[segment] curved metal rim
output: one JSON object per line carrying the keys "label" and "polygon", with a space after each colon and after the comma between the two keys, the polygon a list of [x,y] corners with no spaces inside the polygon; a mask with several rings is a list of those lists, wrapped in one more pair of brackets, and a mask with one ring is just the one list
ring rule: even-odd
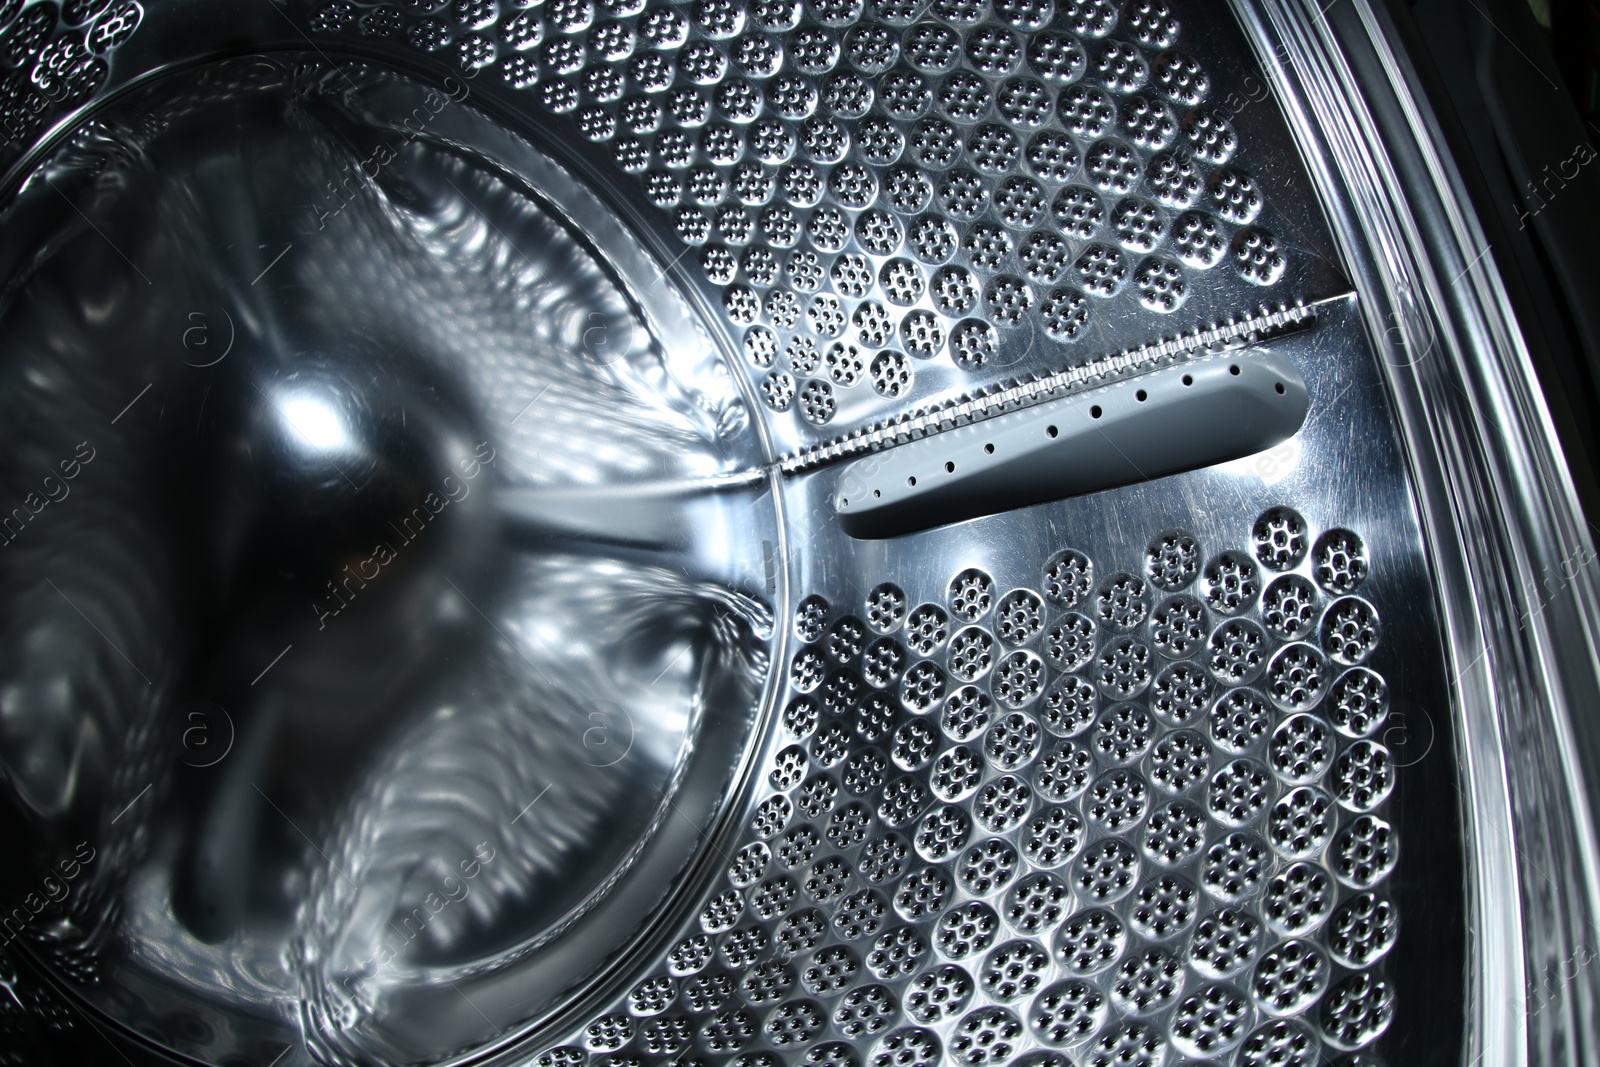
{"label": "curved metal rim", "polygon": [[[1309,101],[1293,130],[1314,173],[1342,198],[1344,255],[1356,266],[1367,323],[1402,428],[1423,525],[1432,546],[1436,593],[1446,621],[1445,645],[1451,664],[1468,849],[1469,991],[1464,1063],[1584,1063],[1579,1005],[1593,1002],[1597,982],[1582,971],[1556,991],[1566,1010],[1543,1012],[1527,1005],[1533,971],[1600,917],[1600,878],[1593,793],[1600,748],[1579,733],[1577,710],[1600,699],[1596,582],[1586,568],[1569,577],[1568,596],[1533,606],[1523,594],[1540,574],[1594,549],[1535,372],[1490,248],[1453,162],[1439,153],[1439,130],[1408,61],[1394,50],[1387,14],[1367,0],[1325,9],[1306,0],[1231,1],[1259,42],[1291,41],[1295,65],[1268,53],[1259,57],[1287,101]],[[1522,781],[1512,760],[1531,744],[1559,770],[1559,780]],[[1419,326],[1433,345],[1418,355],[1408,349]]]}

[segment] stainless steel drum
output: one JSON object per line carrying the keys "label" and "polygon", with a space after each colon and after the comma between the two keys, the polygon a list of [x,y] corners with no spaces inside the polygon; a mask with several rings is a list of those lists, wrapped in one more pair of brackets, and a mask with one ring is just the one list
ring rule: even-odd
{"label": "stainless steel drum", "polygon": [[8,0],[0,5],[0,442],[0,795],[5,799],[0,1062],[297,1064],[1172,1065],[1579,1064],[1597,1054],[1594,554],[1495,265],[1382,11],[1363,1],[1159,0],[330,0]]}

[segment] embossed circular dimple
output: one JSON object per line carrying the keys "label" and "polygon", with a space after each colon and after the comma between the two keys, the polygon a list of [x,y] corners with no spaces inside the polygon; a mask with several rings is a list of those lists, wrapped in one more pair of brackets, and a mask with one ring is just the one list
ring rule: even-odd
{"label": "embossed circular dimple", "polygon": [[1091,57],[1089,74],[1112,91],[1119,93],[1129,93],[1143,86],[1149,77],[1149,67],[1137,48],[1128,44],[1113,41],[1101,45]]}
{"label": "embossed circular dimple", "polygon": [[941,648],[949,637],[950,629],[949,617],[942,607],[931,604],[923,604],[913,610],[907,618],[905,640],[908,647],[919,656],[931,656]]}
{"label": "embossed circular dimple", "polygon": [[1248,1035],[1241,1047],[1239,1063],[1241,1067],[1314,1067],[1320,1059],[1320,1045],[1316,1037],[1301,1024],[1287,1019],[1276,1019],[1262,1025]]}
{"label": "embossed circular dimple", "polygon": [[925,814],[916,828],[914,842],[918,852],[928,861],[937,863],[948,859],[964,848],[971,836],[971,821],[963,809],[949,805],[942,805]]}
{"label": "embossed circular dimple", "polygon": [[773,852],[779,862],[791,870],[800,868],[811,862],[821,841],[820,836],[814,828],[808,825],[803,824],[792,828],[780,836],[773,847]]}
{"label": "embossed circular dimple", "polygon": [[774,765],[768,777],[774,789],[786,790],[797,784],[804,776],[807,760],[804,750],[796,746],[789,746],[778,753],[774,760]]}
{"label": "embossed circular dimple", "polygon": [[1045,673],[1043,661],[1033,652],[1026,650],[1018,650],[1008,654],[1000,661],[990,686],[996,700],[1005,707],[1020,708],[1034,701],[1042,692]]}
{"label": "embossed circular dimple", "polygon": [[1130,146],[1115,138],[1107,137],[1095,142],[1085,154],[1084,173],[1094,187],[1105,193],[1120,196],[1128,193],[1137,187],[1142,176],[1142,170],[1138,155]]}
{"label": "embossed circular dimple", "polygon": [[1204,607],[1199,600],[1187,594],[1179,594],[1165,598],[1153,611],[1151,617],[1151,635],[1153,646],[1164,656],[1175,659],[1185,657],[1203,645],[1206,635],[1206,617]]}
{"label": "embossed circular dimple", "polygon": [[965,745],[958,745],[941,754],[934,763],[930,776],[930,784],[935,795],[947,802],[953,803],[964,798],[974,792],[982,778],[983,766],[979,756]]}
{"label": "embossed circular dimple", "polygon": [[1317,539],[1312,556],[1312,571],[1319,585],[1335,596],[1348,594],[1365,581],[1370,566],[1365,545],[1360,537],[1348,529],[1334,528],[1326,531]]}
{"label": "embossed circular dimple", "polygon": [[989,322],[979,319],[964,319],[952,329],[949,342],[952,358],[958,367],[968,371],[976,371],[993,361],[999,351],[1000,341],[998,333]]}
{"label": "embossed circular dimple", "polygon": [[1275,578],[1266,586],[1261,603],[1263,620],[1271,632],[1286,640],[1301,640],[1314,632],[1318,606],[1315,589],[1309,580],[1297,574],[1287,574]]}
{"label": "embossed circular dimple", "polygon": [[901,834],[891,833],[873,838],[863,846],[858,862],[858,870],[866,881],[880,884],[894,880],[904,873],[911,854],[911,845]]}
{"label": "embossed circular dimple", "polygon": [[1094,581],[1094,566],[1087,556],[1077,550],[1064,549],[1051,556],[1044,568],[1041,587],[1048,598],[1065,608],[1072,608],[1088,596]]}
{"label": "embossed circular dimple", "polygon": [[863,937],[871,937],[883,930],[883,923],[890,907],[883,894],[874,889],[860,889],[841,900],[834,912],[834,930],[848,941],[857,941]]}
{"label": "embossed circular dimple", "polygon": [[1087,1041],[1107,1018],[1106,997],[1092,985],[1080,979],[1070,979],[1047,987],[1029,1004],[1028,1021],[1036,1037],[1045,1044],[1060,1047],[1067,1047]]}
{"label": "embossed circular dimple", "polygon": [[1191,107],[1200,103],[1210,91],[1210,79],[1196,59],[1182,52],[1168,51],[1158,56],[1153,67],[1153,81],[1162,94],[1177,103]]}
{"label": "embossed circular dimple", "polygon": [[1006,895],[1004,913],[1006,920],[1012,928],[1029,935],[1039,934],[1055,929],[1071,902],[1070,891],[1053,875],[1037,872],[1019,881]]}
{"label": "embossed circular dimple", "polygon": [[797,697],[786,706],[782,719],[784,730],[798,738],[804,738],[810,735],[817,725],[818,715],[816,700],[804,697]]}
{"label": "embossed circular dimple", "polygon": [[[1169,208],[1180,210],[1192,207],[1199,200],[1203,187],[1203,179],[1193,160],[1180,150],[1160,153],[1151,160],[1146,170],[1146,187],[1157,201]],[[1215,255],[1208,257],[1198,254],[1195,239],[1206,235],[1197,232],[1196,221],[1208,218],[1200,213],[1191,213],[1174,220],[1173,231],[1175,246],[1180,239],[1187,238],[1189,246],[1177,248],[1181,260],[1194,266],[1209,267],[1219,258],[1224,243],[1217,239]]]}
{"label": "embossed circular dimple", "polygon": [[1043,650],[1051,665],[1064,672],[1080,670],[1092,661],[1095,649],[1094,641],[1095,629],[1093,621],[1081,613],[1069,612],[1056,620],[1048,629],[1043,644]]}
{"label": "embossed circular dimple", "polygon": [[1301,862],[1292,864],[1275,875],[1268,884],[1262,903],[1262,911],[1267,923],[1276,933],[1288,937],[1304,936],[1317,929],[1331,915],[1337,895],[1337,889],[1332,878],[1320,867]]}
{"label": "embossed circular dimple", "polygon": [[1049,689],[1039,710],[1041,722],[1050,732],[1060,737],[1070,737],[1082,732],[1093,722],[1098,711],[1099,699],[1095,688],[1082,678],[1075,675],[1067,675],[1058,679]]}
{"label": "embossed circular dimple", "polygon": [[1086,848],[1073,865],[1073,887],[1085,901],[1098,904],[1110,903],[1126,895],[1136,883],[1139,867],[1138,855],[1118,838],[1098,840]]}
{"label": "embossed circular dimple", "polygon": [[1042,732],[1037,722],[1029,715],[1019,712],[1013,712],[998,719],[984,737],[984,753],[990,764],[1001,770],[1016,770],[1028,764],[1038,753],[1042,740]]}
{"label": "embossed circular dimple", "polygon": [[1248,282],[1264,286],[1273,284],[1281,277],[1286,267],[1286,262],[1276,238],[1271,233],[1256,227],[1246,227],[1236,235],[1232,244],[1234,262],[1239,275]]}
{"label": "embossed circular dimple", "polygon": [[864,694],[865,687],[859,675],[849,669],[841,669],[830,673],[821,691],[822,708],[825,713],[836,716],[846,716]]}
{"label": "embossed circular dimple", "polygon": [[996,648],[994,639],[985,628],[970,625],[956,633],[951,639],[948,657],[949,670],[952,676],[963,682],[971,682],[986,675],[993,667]]}
{"label": "embossed circular dimple", "polygon": [[1145,554],[1145,572],[1151,584],[1170,593],[1187,587],[1198,575],[1200,564],[1199,546],[1194,537],[1185,530],[1173,529],[1164,532],[1149,542]]}
{"label": "embossed circular dimple", "polygon": [[1126,1022],[1109,1029],[1088,1047],[1084,1061],[1086,1067],[1120,1067],[1125,1064],[1159,1064],[1164,1057],[1167,1043],[1163,1035],[1149,1025],[1139,1022]]}
{"label": "embossed circular dimple", "polygon": [[1207,777],[1210,766],[1210,751],[1202,736],[1192,730],[1179,730],[1165,736],[1157,742],[1148,758],[1148,774],[1151,781],[1159,788],[1171,793],[1184,793]]}
{"label": "embossed circular dimple", "polygon": [[1262,841],[1252,833],[1233,832],[1218,840],[1207,849],[1200,873],[1201,884],[1212,896],[1228,904],[1238,904],[1254,896],[1264,883],[1271,860],[1270,851]]}
{"label": "embossed circular dimple", "polygon": [[1020,859],[1015,849],[1009,842],[996,838],[989,838],[972,846],[963,853],[955,865],[957,884],[973,896],[984,896],[1003,888],[1016,876]]}
{"label": "embossed circular dimple", "polygon": [[[881,752],[874,748],[857,748],[850,755],[844,766],[842,783],[847,791],[858,796],[866,795],[882,785],[887,767],[887,762]],[[857,731],[858,737],[862,732],[858,723]]]}
{"label": "embossed circular dimple", "polygon": [[1308,526],[1297,510],[1284,506],[1275,506],[1263,512],[1252,525],[1252,537],[1254,553],[1263,566],[1276,571],[1287,571],[1296,566],[1305,556],[1307,548]]}
{"label": "embossed circular dimple", "polygon": [[1311,783],[1318,780],[1326,773],[1333,759],[1335,745],[1331,729],[1321,719],[1305,714],[1296,714],[1285,719],[1274,731],[1269,747],[1269,760],[1274,772],[1281,780],[1294,785]]}
{"label": "embossed circular dimple", "polygon": [[1073,185],[1064,188],[1057,193],[1051,204],[1052,215],[1065,236],[1083,240],[1087,240],[1095,236],[1106,221],[1107,213],[1103,202],[1097,193],[1083,186]]}
{"label": "embossed circular dimple", "polygon": [[1230,222],[1241,225],[1252,222],[1260,212],[1264,202],[1258,185],[1254,180],[1237,170],[1225,169],[1217,171],[1208,185],[1212,209],[1220,216]]}
{"label": "embossed circular dimple", "polygon": [[1140,303],[1148,310],[1164,313],[1173,311],[1185,300],[1187,293],[1187,282],[1182,271],[1176,263],[1160,257],[1151,256],[1142,260],[1134,273],[1134,284],[1139,294]]}
{"label": "embossed circular dimple", "polygon": [[1033,802],[1032,790],[1024,780],[1012,775],[1003,775],[984,784],[974,798],[974,815],[978,823],[990,833],[998,834],[1003,833],[1021,824],[1031,810]]}
{"label": "embossed circular dimple", "polygon": [[950,959],[960,960],[985,951],[993,944],[999,929],[999,920],[992,908],[980,901],[972,901],[946,911],[940,918],[935,928],[936,943],[940,952]]}
{"label": "embossed circular dimple", "polygon": [[927,764],[933,753],[938,742],[936,731],[923,719],[907,721],[896,728],[892,741],[891,756],[895,764],[903,770],[910,771],[918,770]]}
{"label": "embossed circular dimple", "polygon": [[1018,939],[998,946],[989,953],[979,973],[979,985],[990,998],[1000,1001],[1010,1001],[1036,993],[1042,986],[1050,964],[1049,956],[1043,947],[1031,939]]}
{"label": "embossed circular dimple", "polygon": [[959,1016],[964,1010],[974,991],[974,983],[965,970],[952,964],[945,964],[924,972],[911,982],[905,993],[903,1002],[906,1014],[914,1020],[925,1025],[931,1025]]}
{"label": "embossed circular dimple", "polygon": [[986,1007],[969,1012],[952,1031],[947,1040],[947,1046],[958,1061],[969,1067],[988,1067],[1006,1062],[1016,1048],[1023,1031],[1022,1024],[1014,1013],[1000,1007]]}
{"label": "embossed circular dimple", "polygon": [[1107,833],[1118,833],[1143,820],[1149,802],[1148,789],[1144,781],[1137,773],[1125,768],[1117,768],[1103,774],[1092,783],[1083,800],[1084,814],[1095,824]]}
{"label": "embossed circular dimple", "polygon": [[1208,731],[1213,742],[1226,752],[1241,754],[1249,750],[1266,737],[1272,722],[1272,709],[1266,699],[1254,689],[1239,688],[1227,691],[1213,704],[1208,719]]}
{"label": "embossed circular dimple", "polygon": [[1304,786],[1289,791],[1275,802],[1269,816],[1267,827],[1268,836],[1274,848],[1279,854],[1291,859],[1305,858],[1320,853],[1332,839],[1338,817],[1332,797],[1314,786]]}
{"label": "embossed circular dimple", "polygon": [[1108,708],[1096,722],[1091,744],[1096,755],[1108,764],[1125,764],[1138,760],[1148,751],[1154,739],[1156,727],[1149,713],[1141,706],[1131,703],[1121,703]]}
{"label": "embossed circular dimple", "polygon": [[1246,619],[1231,619],[1216,629],[1209,640],[1207,650],[1207,666],[1215,678],[1228,685],[1244,685],[1260,674],[1265,664],[1266,636],[1258,625]]}
{"label": "embossed circular dimple", "polygon": [[1152,202],[1136,196],[1128,196],[1118,201],[1112,209],[1110,221],[1118,242],[1126,249],[1137,252],[1150,252],[1159,245],[1164,235],[1164,219],[1158,207]]}
{"label": "embossed circular dimple", "polygon": [[1060,183],[1069,181],[1076,173],[1080,160],[1076,145],[1069,136],[1056,129],[1043,129],[1030,137],[1024,155],[1030,169],[1040,178],[1046,181]]}
{"label": "embossed circular dimple", "polygon": [[1242,1040],[1251,1017],[1250,1003],[1247,997],[1231,986],[1212,984],[1183,999],[1174,1012],[1170,1024],[1174,1047],[1185,1054],[1205,1058],[1225,1052]]}
{"label": "embossed circular dimple", "polygon": [[824,858],[816,863],[810,875],[804,880],[803,887],[807,895],[820,904],[828,905],[837,902],[850,889],[852,876],[849,864],[841,856],[831,855]]}
{"label": "embossed circular dimple", "polygon": [[1185,930],[1195,921],[1198,893],[1191,883],[1177,875],[1165,874],[1141,883],[1135,891],[1130,909],[1129,924],[1134,931],[1149,940],[1163,940]]}
{"label": "embossed circular dimple", "polygon": [[1206,213],[1195,211],[1187,211],[1174,220],[1172,227],[1172,248],[1178,259],[1187,265],[1203,271],[1214,267],[1221,259],[1227,248],[1227,243],[1221,226]]}
{"label": "embossed circular dimple", "polygon": [[1183,726],[1197,721],[1205,710],[1210,699],[1211,681],[1197,663],[1190,661],[1179,661],[1166,666],[1155,678],[1151,691],[1150,708],[1161,721],[1172,726]]}
{"label": "embossed circular dimple", "polygon": [[1158,99],[1143,95],[1137,95],[1127,99],[1122,105],[1119,124],[1122,134],[1135,144],[1150,151],[1157,151],[1168,146],[1178,133],[1178,121],[1170,106]]}
{"label": "embossed circular dimple", "polygon": [[1057,749],[1043,756],[1034,767],[1034,779],[1041,797],[1050,802],[1064,803],[1080,795],[1087,787],[1092,777],[1095,762],[1089,752],[1068,741]]}
{"label": "embossed circular dimple", "polygon": [[1388,689],[1381,676],[1367,668],[1357,667],[1346,671],[1334,682],[1324,710],[1336,729],[1348,736],[1357,737],[1369,736],[1381,726],[1388,715]]}
{"label": "embossed circular dimple", "polygon": [[1322,643],[1329,656],[1337,662],[1346,665],[1360,664],[1370,657],[1379,640],[1380,628],[1378,614],[1371,604],[1360,597],[1347,596],[1333,602],[1324,615],[1321,627]]}
{"label": "embossed circular dimple", "polygon": [[1369,1044],[1385,1031],[1392,1020],[1394,1009],[1394,994],[1387,982],[1368,973],[1358,973],[1347,976],[1331,988],[1322,1003],[1320,1017],[1322,1033],[1329,1044],[1339,1049],[1355,1049]]}
{"label": "embossed circular dimple", "polygon": [[1316,1001],[1327,988],[1330,968],[1327,958],[1314,944],[1300,940],[1290,940],[1273,947],[1258,960],[1252,972],[1251,991],[1259,1007],[1269,1014],[1283,1016],[1299,1014]]}
{"label": "embossed circular dimple", "polygon": [[921,661],[911,666],[902,678],[900,689],[900,700],[907,710],[916,713],[925,713],[942,702],[948,688],[948,683],[942,671],[930,661]]}
{"label": "embossed circular dimple", "polygon": [[1080,976],[1090,975],[1109,967],[1120,957],[1126,946],[1127,934],[1120,920],[1109,909],[1091,908],[1071,915],[1061,925],[1055,934],[1053,949],[1056,960],[1070,973]]}
{"label": "embossed circular dimple", "polygon": [[993,700],[988,694],[974,686],[968,685],[956,690],[947,698],[940,719],[941,730],[953,741],[969,741],[982,734],[991,720],[993,711]]}
{"label": "embossed circular dimple", "polygon": [[880,1041],[872,1061],[873,1067],[934,1067],[941,1062],[942,1046],[938,1037],[933,1031],[911,1027],[892,1031]]}
{"label": "embossed circular dimple", "polygon": [[877,937],[867,955],[867,968],[878,981],[889,982],[912,973],[920,960],[928,954],[928,943],[914,926],[898,926]]}
{"label": "embossed circular dimple", "polygon": [[[1048,284],[1058,279],[1071,260],[1071,245],[1059,234],[1044,229],[1028,234],[1019,247],[1018,258],[1028,278],[1040,285]],[[1071,340],[1087,320],[1087,300],[1071,289],[1058,289],[1048,292],[1040,305],[1039,315],[1045,319],[1048,333],[1057,340]]]}
{"label": "embossed circular dimple", "polygon": [[1264,766],[1247,758],[1239,758],[1223,766],[1212,775],[1207,792],[1207,807],[1212,816],[1226,825],[1243,826],[1253,822],[1265,809],[1271,796],[1271,776]]}
{"label": "embossed circular dimple", "polygon": [[1086,830],[1083,820],[1067,809],[1058,807],[1047,807],[1030,818],[1025,826],[1022,836],[1023,853],[1030,863],[1039,868],[1051,868],[1060,866],[1072,858],[1083,843]]}
{"label": "embossed circular dimple", "polygon": [[644,980],[630,992],[627,1003],[629,1011],[636,1016],[645,1017],[659,1015],[669,1007],[677,994],[677,986],[673,978],[663,975],[658,975]]}
{"label": "embossed circular dimple", "polygon": [[1354,969],[1366,967],[1387,953],[1394,945],[1398,930],[1398,914],[1390,902],[1372,893],[1362,893],[1351,897],[1337,909],[1328,927],[1327,940],[1333,960],[1343,966]]}
{"label": "embossed circular dimple", "polygon": [[797,607],[794,625],[796,635],[804,642],[813,642],[819,639],[825,631],[829,610],[827,601],[820,596],[812,594],[804,598]]}
{"label": "embossed circular dimple", "polygon": [[999,603],[996,614],[995,627],[1001,640],[1010,645],[1021,645],[1032,639],[1043,629],[1044,611],[1042,599],[1031,590],[1018,589],[1006,594]]}
{"label": "embossed circular dimple", "polygon": [[862,653],[865,640],[865,628],[861,620],[853,616],[844,616],[835,622],[829,632],[825,647],[831,660],[840,664],[850,664]]}
{"label": "embossed circular dimple", "polygon": [[1360,740],[1346,747],[1336,760],[1333,768],[1332,785],[1340,806],[1359,812],[1369,811],[1386,800],[1394,786],[1394,769],[1392,755],[1384,745],[1368,740]]}
{"label": "embossed circular dimple", "polygon": [[1204,917],[1199,921],[1190,940],[1189,963],[1202,976],[1217,980],[1227,979],[1246,970],[1262,949],[1262,925],[1246,912],[1223,908]]}
{"label": "embossed circular dimple", "polygon": [[1229,550],[1213,557],[1206,563],[1202,575],[1202,588],[1207,603],[1213,611],[1226,615],[1237,615],[1247,610],[1254,604],[1260,588],[1259,576],[1255,563],[1243,553]]}
{"label": "embossed circular dimple", "polygon": [[987,573],[977,568],[970,568],[959,573],[951,582],[947,592],[951,612],[955,617],[967,622],[975,622],[990,611],[994,602],[994,583]]}
{"label": "embossed circular dimple", "polygon": [[1387,821],[1370,814],[1362,814],[1354,819],[1339,833],[1329,853],[1328,861],[1340,882],[1357,889],[1369,889],[1384,879],[1393,869],[1397,859],[1398,842],[1392,826]]}
{"label": "embossed circular dimple", "polygon": [[892,687],[898,680],[906,665],[907,657],[899,643],[891,638],[881,638],[869,645],[864,653],[861,667],[864,678],[872,686],[882,689]]}
{"label": "embossed circular dimple", "polygon": [[1145,857],[1158,864],[1169,867],[1176,867],[1187,863],[1204,848],[1206,824],[1204,813],[1190,802],[1180,800],[1157,806],[1150,814],[1145,823],[1142,841],[1142,849]]}
{"label": "embossed circular dimple", "polygon": [[828,774],[815,774],[806,780],[796,795],[796,804],[799,811],[809,819],[820,819],[830,811],[838,789],[836,782]]}
{"label": "embossed circular dimple", "polygon": [[943,910],[953,891],[953,885],[947,876],[936,867],[924,867],[908,875],[897,890],[893,901],[896,911],[909,922],[926,918]]}
{"label": "embossed circular dimple", "polygon": [[1238,148],[1237,135],[1231,124],[1219,110],[1197,110],[1187,115],[1182,126],[1182,133],[1190,149],[1196,157],[1214,165],[1224,164]]}
{"label": "embossed circular dimple", "polygon": [[1143,1015],[1158,1012],[1173,1003],[1182,987],[1183,975],[1182,963],[1163,948],[1148,948],[1123,960],[1114,972],[1110,985],[1110,998],[1114,1008],[1125,1015]]}
{"label": "embossed circular dimple", "polygon": [[1126,699],[1137,696],[1149,686],[1152,676],[1152,656],[1148,646],[1132,637],[1121,637],[1108,642],[1101,650],[1095,663],[1095,679],[1102,693],[1112,699]]}
{"label": "embossed circular dimple", "polygon": [[801,986],[813,996],[824,996],[847,987],[852,983],[860,970],[860,962],[849,948],[835,945],[825,948],[818,952],[801,971]]}
{"label": "embossed circular dimple", "polygon": [[769,839],[784,829],[793,811],[793,805],[787,797],[780,794],[769,797],[758,806],[751,820],[751,827],[761,840]]}

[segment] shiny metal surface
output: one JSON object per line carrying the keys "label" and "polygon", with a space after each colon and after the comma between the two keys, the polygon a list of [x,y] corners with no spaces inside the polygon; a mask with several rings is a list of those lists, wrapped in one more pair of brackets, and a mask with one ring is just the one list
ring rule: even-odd
{"label": "shiny metal surface", "polygon": [[[1472,657],[1475,610],[1497,604],[1482,559],[1552,539],[1463,503],[1496,438],[1441,394],[1459,367],[1510,390],[1514,369],[1444,327],[1438,281],[1340,55],[1378,55],[1363,87],[1392,78],[1366,4],[1333,18],[1287,6],[1000,0],[236,6],[132,1],[0,10],[11,169],[0,244],[0,479],[24,511],[0,558],[0,764],[11,853],[0,891],[22,904],[3,952],[1,1018],[16,1062],[44,1062],[75,1036],[223,1064],[1341,1064],[1559,1062],[1546,1054],[1578,1011],[1538,1019],[1510,998],[1536,944],[1547,961],[1578,928],[1595,881],[1549,883],[1578,926],[1542,925],[1513,800],[1542,790],[1559,817],[1580,775],[1562,695],[1594,681],[1549,632],[1556,612],[1522,615],[1565,689],[1486,648]],[[841,470],[829,461],[894,445],[900,420],[981,408],[1018,381],[1070,380],[1109,354],[1319,303],[1315,328],[1248,336],[1272,359],[1291,362],[1311,396],[1300,432],[1244,460],[880,541],[853,540],[833,517]],[[1523,727],[1544,764],[1502,770],[1505,695],[1486,696],[1476,667],[1536,709]]]}

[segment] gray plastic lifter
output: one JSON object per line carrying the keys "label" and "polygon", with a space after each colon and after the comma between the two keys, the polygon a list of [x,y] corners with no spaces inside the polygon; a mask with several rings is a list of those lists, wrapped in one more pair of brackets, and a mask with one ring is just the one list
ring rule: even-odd
{"label": "gray plastic lifter", "polygon": [[1299,431],[1309,407],[1305,382],[1289,358],[1260,349],[1194,360],[910,442],[856,460],[842,470],[831,502],[844,530],[857,539],[886,538],[1232,460],[1271,448]]}

